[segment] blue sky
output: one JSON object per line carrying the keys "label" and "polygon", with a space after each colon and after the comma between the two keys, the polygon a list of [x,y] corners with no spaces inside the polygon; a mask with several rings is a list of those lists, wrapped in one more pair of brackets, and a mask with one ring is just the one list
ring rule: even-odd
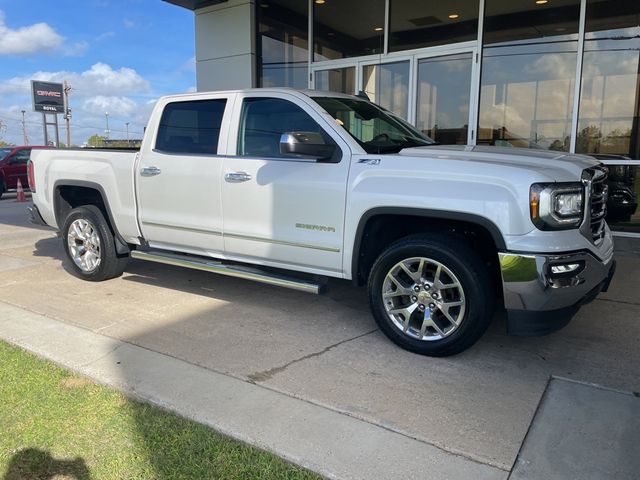
{"label": "blue sky", "polygon": [[[140,137],[153,104],[159,96],[193,90],[195,85],[194,42],[194,21],[192,12],[159,0],[47,0],[0,0],[0,140],[22,145],[21,110],[26,110],[27,133],[31,144],[43,143],[41,114],[32,111],[29,80],[36,79],[58,82],[68,81],[72,88],[70,104],[73,111],[72,126],[72,144],[82,144],[92,134],[103,135],[106,127],[105,111],[109,113],[110,138],[125,138],[125,123],[129,122],[130,138]],[[67,137],[59,114],[61,142]]]}

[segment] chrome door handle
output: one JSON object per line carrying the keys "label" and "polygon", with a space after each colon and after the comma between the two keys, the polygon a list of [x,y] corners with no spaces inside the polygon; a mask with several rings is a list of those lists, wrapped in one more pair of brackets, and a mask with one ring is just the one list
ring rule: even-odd
{"label": "chrome door handle", "polygon": [[225,181],[231,183],[239,183],[251,180],[252,176],[251,175],[246,173],[247,172],[229,172],[224,175]]}
{"label": "chrome door handle", "polygon": [[145,167],[141,168],[140,172],[141,176],[148,176],[146,177],[158,175],[162,172],[161,171],[160,169],[154,166],[148,166],[150,167]]}

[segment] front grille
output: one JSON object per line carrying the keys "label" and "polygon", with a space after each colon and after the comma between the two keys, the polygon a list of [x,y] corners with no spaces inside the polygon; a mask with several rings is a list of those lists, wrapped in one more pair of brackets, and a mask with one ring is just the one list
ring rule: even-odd
{"label": "front grille", "polygon": [[590,211],[590,229],[593,243],[597,245],[601,244],[604,238],[606,224],[605,220],[606,214],[606,206],[608,194],[608,186],[607,182],[608,172],[607,168],[603,166],[599,166],[589,170],[589,173],[592,175],[589,205]]}

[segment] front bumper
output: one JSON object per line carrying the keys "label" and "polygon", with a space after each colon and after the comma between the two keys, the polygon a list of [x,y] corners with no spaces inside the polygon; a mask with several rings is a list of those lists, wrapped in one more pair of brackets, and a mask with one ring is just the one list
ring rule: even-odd
{"label": "front bumper", "polygon": [[[544,335],[564,327],[578,310],[580,306],[591,301],[602,291],[606,291],[615,271],[615,263],[612,252],[602,261],[587,251],[560,255],[529,254],[506,252],[499,253],[505,305],[507,312],[507,329],[509,334],[523,336]],[[575,270],[567,272],[559,272],[551,269],[563,265],[575,266]]]}

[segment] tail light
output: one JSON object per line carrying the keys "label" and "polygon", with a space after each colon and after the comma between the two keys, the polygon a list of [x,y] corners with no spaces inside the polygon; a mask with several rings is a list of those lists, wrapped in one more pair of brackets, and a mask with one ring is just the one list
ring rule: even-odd
{"label": "tail light", "polygon": [[28,182],[30,191],[34,194],[36,190],[35,187],[35,182],[34,167],[33,162],[29,159],[27,166]]}

